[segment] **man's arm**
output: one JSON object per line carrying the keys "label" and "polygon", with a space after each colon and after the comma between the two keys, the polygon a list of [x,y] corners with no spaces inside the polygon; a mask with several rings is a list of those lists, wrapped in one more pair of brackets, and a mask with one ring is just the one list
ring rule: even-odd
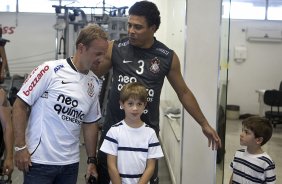
{"label": "man's arm", "polygon": [[[88,157],[96,157],[96,153],[98,137],[98,123],[83,123],[82,126],[83,133],[85,145],[86,151]],[[92,163],[89,163],[87,167],[86,179],[88,180],[89,176],[91,175],[96,177],[97,179],[98,175],[96,165]]]}
{"label": "man's arm", "polygon": [[112,155],[108,154],[107,155],[107,160],[108,170],[112,184],[121,184],[121,180],[117,166],[117,156]]}
{"label": "man's arm", "polygon": [[156,161],[156,159],[148,159],[147,161],[145,170],[143,174],[138,183],[139,184],[147,184],[150,180],[153,175],[155,167]]}
{"label": "man's arm", "polygon": [[[17,98],[14,103],[13,108],[12,119],[14,135],[15,145],[17,147],[23,148],[26,147],[25,134],[27,123],[29,106],[24,101],[17,97]],[[29,166],[31,166],[30,153],[29,153],[27,148],[15,152],[15,164],[18,168],[19,170],[24,171],[28,171]]]}
{"label": "man's arm", "polygon": [[221,146],[221,141],[218,135],[215,130],[211,127],[203,114],[195,97],[191,91],[186,84],[182,76],[180,68],[180,64],[178,56],[174,53],[172,64],[171,68],[167,77],[171,85],[177,94],[180,101],[184,107],[187,112],[195,119],[202,128],[202,130],[205,135],[208,139],[209,143],[208,144],[209,146],[212,145],[212,149],[216,149]]}
{"label": "man's arm", "polygon": [[2,127],[3,135],[5,146],[5,158],[3,168],[3,173],[7,175],[10,175],[12,172],[14,167],[13,164],[13,134],[11,116],[11,108],[5,92],[3,89],[0,89],[0,118]]}
{"label": "man's arm", "polygon": [[95,68],[91,68],[92,71],[99,77],[104,75],[108,73],[112,66],[112,62],[111,60],[112,54],[112,50],[114,41],[108,41],[109,44],[107,52],[104,59],[99,65],[98,69],[95,70]]}

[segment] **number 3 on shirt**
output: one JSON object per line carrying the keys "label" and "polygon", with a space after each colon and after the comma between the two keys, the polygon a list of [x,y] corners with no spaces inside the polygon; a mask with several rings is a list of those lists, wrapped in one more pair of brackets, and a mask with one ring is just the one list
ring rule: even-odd
{"label": "number 3 on shirt", "polygon": [[138,63],[139,65],[139,69],[141,70],[136,70],[136,73],[140,75],[143,74],[144,70],[144,61],[143,60],[139,60]]}

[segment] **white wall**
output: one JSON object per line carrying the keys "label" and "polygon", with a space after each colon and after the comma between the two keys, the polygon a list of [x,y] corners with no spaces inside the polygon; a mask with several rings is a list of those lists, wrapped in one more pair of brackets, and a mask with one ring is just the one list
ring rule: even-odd
{"label": "white wall", "polygon": [[[186,52],[185,78],[196,97],[207,119],[214,128],[216,127],[217,92],[218,71],[219,59],[220,13],[221,1],[213,0],[188,0],[187,19],[187,38],[188,36]],[[216,165],[215,160],[216,152],[207,147],[208,141],[197,124],[187,112],[184,116],[183,130],[182,167],[182,183],[208,183],[210,184],[215,183],[215,169]]]}
{"label": "white wall", "polygon": [[38,65],[44,61],[55,59],[55,44],[56,32],[52,26],[56,23],[56,18],[55,14],[39,14],[23,13],[19,13],[17,17],[15,13],[6,13],[0,12],[0,24],[2,24],[2,28],[6,28],[13,29],[13,32],[9,31],[8,32],[4,31],[3,38],[10,40],[5,47],[8,63],[11,75],[17,74],[19,75],[23,75],[26,73],[30,73],[33,68]]}
{"label": "white wall", "polygon": [[[172,1],[168,0],[164,1],[165,0],[156,0],[152,2],[155,2],[158,7],[160,11],[161,19],[161,24],[159,30],[155,33],[156,38],[165,44],[177,54],[179,58],[181,66],[181,70],[184,71],[184,60],[185,32],[186,0],[176,0]],[[161,97],[162,100],[170,99],[171,103],[173,101],[175,106],[181,107],[181,103],[180,103],[176,94],[167,80],[165,80]]]}
{"label": "white wall", "polygon": [[[161,17],[161,24],[159,30],[155,33],[156,38],[165,44],[175,52],[178,56],[182,67],[181,68],[183,72],[184,68],[185,32],[186,2],[185,0],[176,0],[172,1],[168,0],[155,0],[155,2],[158,7],[160,11]],[[181,130],[181,124],[182,120],[176,121],[169,121],[169,119],[164,116],[163,109],[161,109],[160,116],[160,129],[161,127],[160,137],[165,154],[168,166],[171,176],[172,184],[180,184],[181,156],[181,140],[177,139],[177,136],[181,137],[181,131],[175,131],[177,130]],[[165,80],[162,92],[161,97],[163,107],[173,107],[182,108],[181,103],[180,103],[176,94],[167,80]],[[175,129],[172,128],[174,125]]]}
{"label": "white wall", "polygon": [[[278,89],[279,85],[282,80],[282,43],[274,43],[250,42],[246,41],[246,34],[243,30],[249,27],[269,28],[271,29],[276,28],[282,30],[282,26],[281,21],[262,21],[235,20],[231,21],[230,44],[230,58],[228,72],[228,96],[227,103],[232,104],[239,105],[241,114],[247,113],[258,114],[259,110],[258,95],[254,90],[261,89]],[[234,61],[234,47],[238,45],[245,45],[247,49],[247,57],[246,61],[242,63],[238,63]]]}

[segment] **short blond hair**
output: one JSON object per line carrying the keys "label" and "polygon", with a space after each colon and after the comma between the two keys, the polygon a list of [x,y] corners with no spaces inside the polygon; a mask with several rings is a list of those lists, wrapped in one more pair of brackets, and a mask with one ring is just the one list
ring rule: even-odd
{"label": "short blond hair", "polygon": [[82,29],[81,30],[77,38],[76,43],[76,48],[78,48],[78,45],[81,43],[86,46],[88,47],[93,40],[101,38],[102,39],[106,40],[108,39],[108,35],[107,34],[99,25],[95,24],[90,24],[88,25]]}
{"label": "short blond hair", "polygon": [[123,88],[121,90],[120,97],[120,101],[123,103],[130,98],[137,99],[141,101],[142,102],[146,103],[147,101],[148,91],[147,93],[146,87],[142,84],[138,82],[132,82],[134,83],[129,83],[123,86]]}

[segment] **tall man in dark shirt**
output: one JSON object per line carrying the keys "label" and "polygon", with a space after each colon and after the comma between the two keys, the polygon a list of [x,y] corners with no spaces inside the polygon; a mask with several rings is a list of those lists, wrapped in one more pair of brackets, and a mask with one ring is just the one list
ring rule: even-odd
{"label": "tall man in dark shirt", "polygon": [[[159,108],[161,91],[165,77],[166,77],[176,92],[180,101],[186,110],[198,123],[201,127],[204,134],[208,139],[209,145],[212,149],[216,149],[221,146],[221,141],[217,133],[210,125],[203,114],[193,94],[186,84],[181,74],[179,59],[175,52],[157,40],[154,36],[160,25],[160,14],[158,8],[154,3],[147,1],[141,1],[136,3],[129,9],[128,28],[128,37],[117,41],[111,41],[106,56],[106,61],[101,64],[99,70],[94,72],[99,75],[103,75],[113,68],[113,72],[111,90],[109,96],[105,120],[103,126],[100,144],[101,144],[107,132],[111,126],[124,118],[124,113],[120,107],[119,102],[119,94],[123,85],[128,83],[137,81],[142,83],[147,87],[149,96],[147,106],[141,118],[146,123],[153,127],[158,134],[159,130]],[[99,151],[98,156],[98,171],[100,184],[105,184],[109,183],[109,178],[107,172],[106,156],[103,152]],[[158,183],[157,170],[149,183]]]}

